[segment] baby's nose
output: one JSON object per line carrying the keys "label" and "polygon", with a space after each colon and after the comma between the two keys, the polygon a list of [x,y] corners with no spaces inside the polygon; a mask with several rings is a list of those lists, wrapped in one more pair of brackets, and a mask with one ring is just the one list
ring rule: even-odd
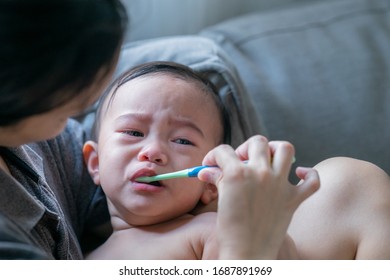
{"label": "baby's nose", "polygon": [[148,161],[161,165],[166,163],[168,158],[167,154],[165,150],[161,144],[157,143],[158,144],[154,144],[148,145],[149,146],[143,148],[138,155],[138,160],[141,161]]}

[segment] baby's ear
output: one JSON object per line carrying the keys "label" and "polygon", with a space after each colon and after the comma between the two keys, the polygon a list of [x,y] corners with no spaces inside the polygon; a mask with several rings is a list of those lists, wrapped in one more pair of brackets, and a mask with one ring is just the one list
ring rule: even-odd
{"label": "baby's ear", "polygon": [[200,201],[205,205],[207,205],[214,201],[218,198],[218,191],[216,186],[212,184],[208,183],[206,183],[205,188],[202,195],[201,196]]}
{"label": "baby's ear", "polygon": [[83,149],[83,155],[85,163],[90,174],[93,180],[96,185],[100,185],[99,167],[98,146],[96,142],[92,141],[88,141],[84,144]]}

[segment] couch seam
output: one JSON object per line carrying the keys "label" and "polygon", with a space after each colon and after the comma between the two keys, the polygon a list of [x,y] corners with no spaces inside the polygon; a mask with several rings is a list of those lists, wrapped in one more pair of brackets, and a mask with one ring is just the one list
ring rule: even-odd
{"label": "couch seam", "polygon": [[238,40],[232,43],[238,45],[243,45],[248,42],[254,39],[270,37],[276,35],[281,35],[293,32],[298,32],[309,29],[320,28],[331,25],[335,23],[343,21],[349,19],[369,14],[385,14],[390,11],[390,7],[386,7],[385,9],[381,8],[374,8],[367,10],[362,11],[362,10],[336,16],[327,19],[322,21],[305,23],[305,24],[297,26],[285,27],[278,28],[271,30],[269,30],[255,34],[249,36]]}

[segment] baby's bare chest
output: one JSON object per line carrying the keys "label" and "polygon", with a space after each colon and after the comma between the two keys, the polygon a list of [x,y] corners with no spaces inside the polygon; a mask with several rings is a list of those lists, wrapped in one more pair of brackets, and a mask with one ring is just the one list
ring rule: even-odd
{"label": "baby's bare chest", "polygon": [[189,259],[198,259],[202,257],[204,240],[203,242],[202,237],[204,234],[204,229],[199,229],[195,227],[180,226],[180,227],[159,228],[158,230],[154,228],[134,228],[114,233],[101,249],[108,250],[113,259],[166,259],[171,260],[176,259],[180,259],[184,260]]}

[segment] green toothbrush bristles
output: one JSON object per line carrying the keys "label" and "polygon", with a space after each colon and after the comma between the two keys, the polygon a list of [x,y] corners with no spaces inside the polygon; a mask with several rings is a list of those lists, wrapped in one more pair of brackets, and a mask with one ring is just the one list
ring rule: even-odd
{"label": "green toothbrush bristles", "polygon": [[154,177],[139,177],[138,179],[137,177],[135,181],[138,182],[147,183],[152,182]]}
{"label": "green toothbrush bristles", "polygon": [[186,170],[181,170],[183,171],[179,171],[170,173],[162,174],[154,176],[146,177],[148,176],[136,178],[135,181],[139,182],[148,183],[156,181],[171,179],[178,178],[188,177],[188,171]]}

